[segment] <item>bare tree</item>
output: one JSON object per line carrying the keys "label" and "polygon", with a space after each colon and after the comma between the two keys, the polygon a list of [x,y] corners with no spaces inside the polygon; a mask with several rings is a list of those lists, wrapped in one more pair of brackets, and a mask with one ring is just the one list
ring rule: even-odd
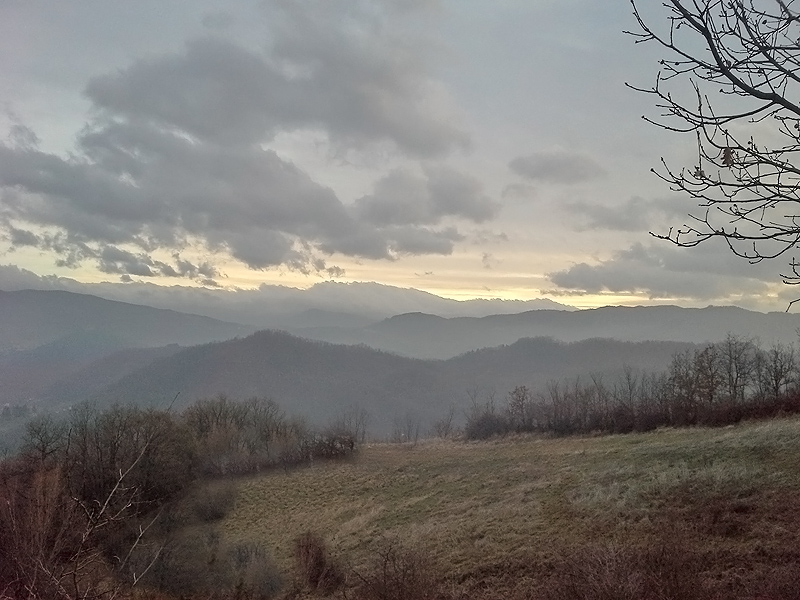
{"label": "bare tree", "polygon": [[432,427],[432,433],[433,435],[442,439],[447,439],[454,435],[455,427],[455,423],[454,423],[456,412],[456,408],[455,404],[451,404],[446,413],[443,417],[435,421]]}
{"label": "bare tree", "polygon": [[362,444],[366,441],[367,435],[367,430],[371,416],[368,410],[357,404],[353,404],[341,411],[331,422],[330,429],[339,434],[349,435],[357,443]]}
{"label": "bare tree", "polygon": [[36,417],[27,423],[22,447],[25,454],[43,463],[48,460],[57,458],[64,449],[67,437],[68,428],[66,423],[55,419],[49,414]]}
{"label": "bare tree", "polygon": [[409,443],[416,445],[419,438],[421,423],[421,419],[419,415],[413,411],[409,411],[403,416],[398,416],[394,418],[392,428],[392,441],[396,443]]}
{"label": "bare tree", "polygon": [[697,382],[697,388],[698,400],[707,407],[711,407],[719,401],[726,371],[726,366],[722,352],[717,344],[711,344],[700,350],[694,352],[694,369]]}
{"label": "bare tree", "polygon": [[690,216],[689,223],[656,236],[690,248],[715,237],[724,240],[734,254],[755,263],[786,255],[789,269],[780,275],[786,283],[800,283],[800,264],[791,254],[800,241],[800,161],[800,102],[800,11],[797,0],[664,0],[658,3],[630,0],[640,29],[630,33],[639,42],[659,44],[665,52],[654,84],[649,87],[630,86],[654,96],[660,116],[649,121],[668,130],[696,135],[697,156],[695,164],[677,166],[663,163],[657,174],[675,190],[686,193],[698,202],[699,211]]}
{"label": "bare tree", "polygon": [[756,344],[752,339],[742,338],[728,333],[725,340],[719,344],[722,360],[726,392],[729,399],[735,403],[744,401],[746,389],[754,382],[755,368],[755,362],[754,358],[757,348]]}
{"label": "bare tree", "polygon": [[670,397],[668,419],[670,423],[677,425],[688,425],[696,422],[697,412],[697,401],[698,391],[697,380],[691,353],[687,351],[673,355],[669,370],[668,380],[671,392]]}
{"label": "bare tree", "polygon": [[506,409],[510,426],[517,431],[530,431],[533,427],[532,395],[527,386],[518,386],[508,393]]}
{"label": "bare tree", "polygon": [[68,478],[62,466],[39,463],[33,468],[27,467],[4,478],[0,497],[0,563],[5,571],[2,578],[6,592],[12,592],[12,597],[24,597],[33,600],[45,599],[70,600],[114,600],[125,590],[136,585],[158,559],[160,547],[151,552],[150,559],[136,570],[129,569],[129,564],[134,552],[141,546],[148,530],[158,520],[159,512],[138,526],[124,552],[111,562],[104,556],[99,543],[101,537],[135,515],[139,489],[129,483],[131,475],[146,456],[151,440],[147,440],[140,451],[129,464],[119,470],[110,490],[103,496],[88,500],[72,495]]}
{"label": "bare tree", "polygon": [[767,351],[758,350],[756,355],[757,361],[758,391],[765,396],[773,398],[778,398],[787,392],[795,378],[797,367],[794,348],[793,344],[785,345],[775,343]]}

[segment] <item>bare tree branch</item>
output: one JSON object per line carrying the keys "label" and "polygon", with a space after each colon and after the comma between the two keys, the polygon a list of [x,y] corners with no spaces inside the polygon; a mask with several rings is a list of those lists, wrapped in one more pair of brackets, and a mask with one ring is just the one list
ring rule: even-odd
{"label": "bare tree branch", "polygon": [[[732,253],[755,264],[792,253],[800,242],[800,106],[794,99],[800,98],[800,17],[795,0],[665,0],[657,10],[648,2],[646,18],[641,0],[630,0],[640,30],[628,33],[639,43],[654,43],[665,51],[655,82],[651,87],[628,86],[653,96],[660,116],[642,118],[669,131],[696,134],[697,164],[674,168],[663,161],[654,172],[674,190],[688,194],[697,201],[699,210],[683,226],[671,228],[666,234],[652,233],[655,237],[669,240],[680,246],[693,247],[713,238],[724,239]],[[800,284],[800,265],[791,257],[788,271],[779,275],[785,283]],[[660,18],[649,14],[660,9]]]}

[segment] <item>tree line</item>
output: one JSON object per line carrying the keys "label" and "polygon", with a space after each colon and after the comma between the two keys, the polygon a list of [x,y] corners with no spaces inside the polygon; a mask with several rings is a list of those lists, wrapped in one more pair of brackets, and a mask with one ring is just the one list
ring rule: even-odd
{"label": "tree line", "polygon": [[[126,596],[133,587],[142,586],[168,593],[188,593],[218,597],[267,598],[277,589],[278,576],[266,550],[254,541],[226,545],[212,525],[231,509],[235,495],[225,476],[247,474],[269,469],[287,469],[316,460],[349,457],[363,433],[365,415],[346,414],[324,431],[313,430],[301,419],[288,416],[273,400],[255,399],[239,402],[221,396],[198,401],[180,413],[127,406],[101,410],[86,404],[76,407],[64,421],[45,415],[29,421],[21,453],[0,463],[0,598],[53,599],[109,599]],[[362,427],[351,432],[346,425]]]}
{"label": "tree line", "polygon": [[507,396],[501,407],[491,397],[483,403],[474,401],[467,413],[464,434],[467,439],[481,439],[512,432],[541,432],[559,435],[645,431],[667,426],[718,425],[732,424],[745,419],[800,412],[800,358],[793,344],[774,344],[764,350],[754,339],[729,334],[725,340],[674,355],[668,368],[662,372],[641,372],[625,367],[621,376],[609,384],[597,375],[550,383],[545,390],[534,392],[526,386],[517,386]]}

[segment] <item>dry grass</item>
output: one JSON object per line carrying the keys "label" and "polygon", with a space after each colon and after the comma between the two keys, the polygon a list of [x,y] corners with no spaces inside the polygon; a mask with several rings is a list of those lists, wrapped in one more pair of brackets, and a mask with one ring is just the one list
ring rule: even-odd
{"label": "dry grass", "polygon": [[424,551],[434,558],[443,586],[451,597],[479,598],[532,597],[527,590],[544,590],[585,548],[614,548],[612,555],[641,554],[667,540],[679,540],[684,552],[701,565],[696,575],[708,591],[728,597],[755,598],[764,590],[783,589],[784,580],[800,571],[800,418],[790,418],[717,429],[662,430],[650,433],[589,438],[543,439],[524,437],[477,443],[429,441],[413,446],[377,445],[363,448],[357,460],[242,480],[235,509],[222,524],[230,539],[256,539],[270,546],[283,572],[291,572],[295,538],[310,529],[323,535],[335,557],[357,569],[366,569],[388,537]]}

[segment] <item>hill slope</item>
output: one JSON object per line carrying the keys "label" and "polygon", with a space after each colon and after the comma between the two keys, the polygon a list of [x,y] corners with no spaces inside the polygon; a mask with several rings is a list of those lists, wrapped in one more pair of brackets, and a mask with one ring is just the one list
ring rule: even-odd
{"label": "hill slope", "polygon": [[24,290],[12,292],[0,291],[0,352],[30,349],[82,332],[90,332],[115,338],[121,347],[157,347],[174,343],[185,346],[250,334],[255,328],[195,315],[102,299],[95,296],[59,291]]}
{"label": "hill slope", "polygon": [[500,399],[515,386],[543,387],[549,380],[597,373],[612,376],[625,365],[643,369],[663,369],[674,353],[687,348],[687,344],[660,342],[632,343],[609,340],[595,340],[566,344],[546,338],[520,340],[513,345],[476,351],[447,361],[428,361],[403,357],[360,346],[337,345],[300,339],[282,332],[264,331],[242,339],[203,345],[183,350],[131,373],[95,395],[96,400],[151,404],[163,406],[179,393],[182,404],[221,393],[237,398],[256,396],[270,397],[290,411],[323,423],[349,406],[358,405],[372,412],[374,432],[388,432],[394,418],[413,412],[426,424],[439,417],[453,404],[466,408],[470,402],[468,392],[475,391],[481,400],[494,392]]}
{"label": "hill slope", "polygon": [[[276,473],[239,481],[236,507],[221,525],[227,539],[261,542],[272,548],[284,573],[291,573],[295,539],[311,527],[327,541],[335,558],[365,573],[386,543],[419,553],[446,598],[507,599],[588,598],[795,598],[800,568],[800,531],[795,520],[800,508],[800,418],[743,424],[734,428],[669,430],[621,436],[555,439],[518,438],[483,443],[433,442],[417,445],[376,445],[363,448],[355,462],[322,464],[287,475]],[[654,576],[660,595],[638,594],[630,591],[645,578]]]}
{"label": "hill slope", "polygon": [[[172,344],[187,346],[252,334],[253,328],[199,316],[106,300],[93,296],[57,291],[25,291],[0,292],[0,404],[18,404],[49,395],[48,390],[66,378],[73,378],[96,361],[128,348],[163,347]],[[88,386],[98,387],[97,382],[87,381]],[[135,367],[145,366],[141,360]],[[129,370],[135,368],[131,362]]]}

